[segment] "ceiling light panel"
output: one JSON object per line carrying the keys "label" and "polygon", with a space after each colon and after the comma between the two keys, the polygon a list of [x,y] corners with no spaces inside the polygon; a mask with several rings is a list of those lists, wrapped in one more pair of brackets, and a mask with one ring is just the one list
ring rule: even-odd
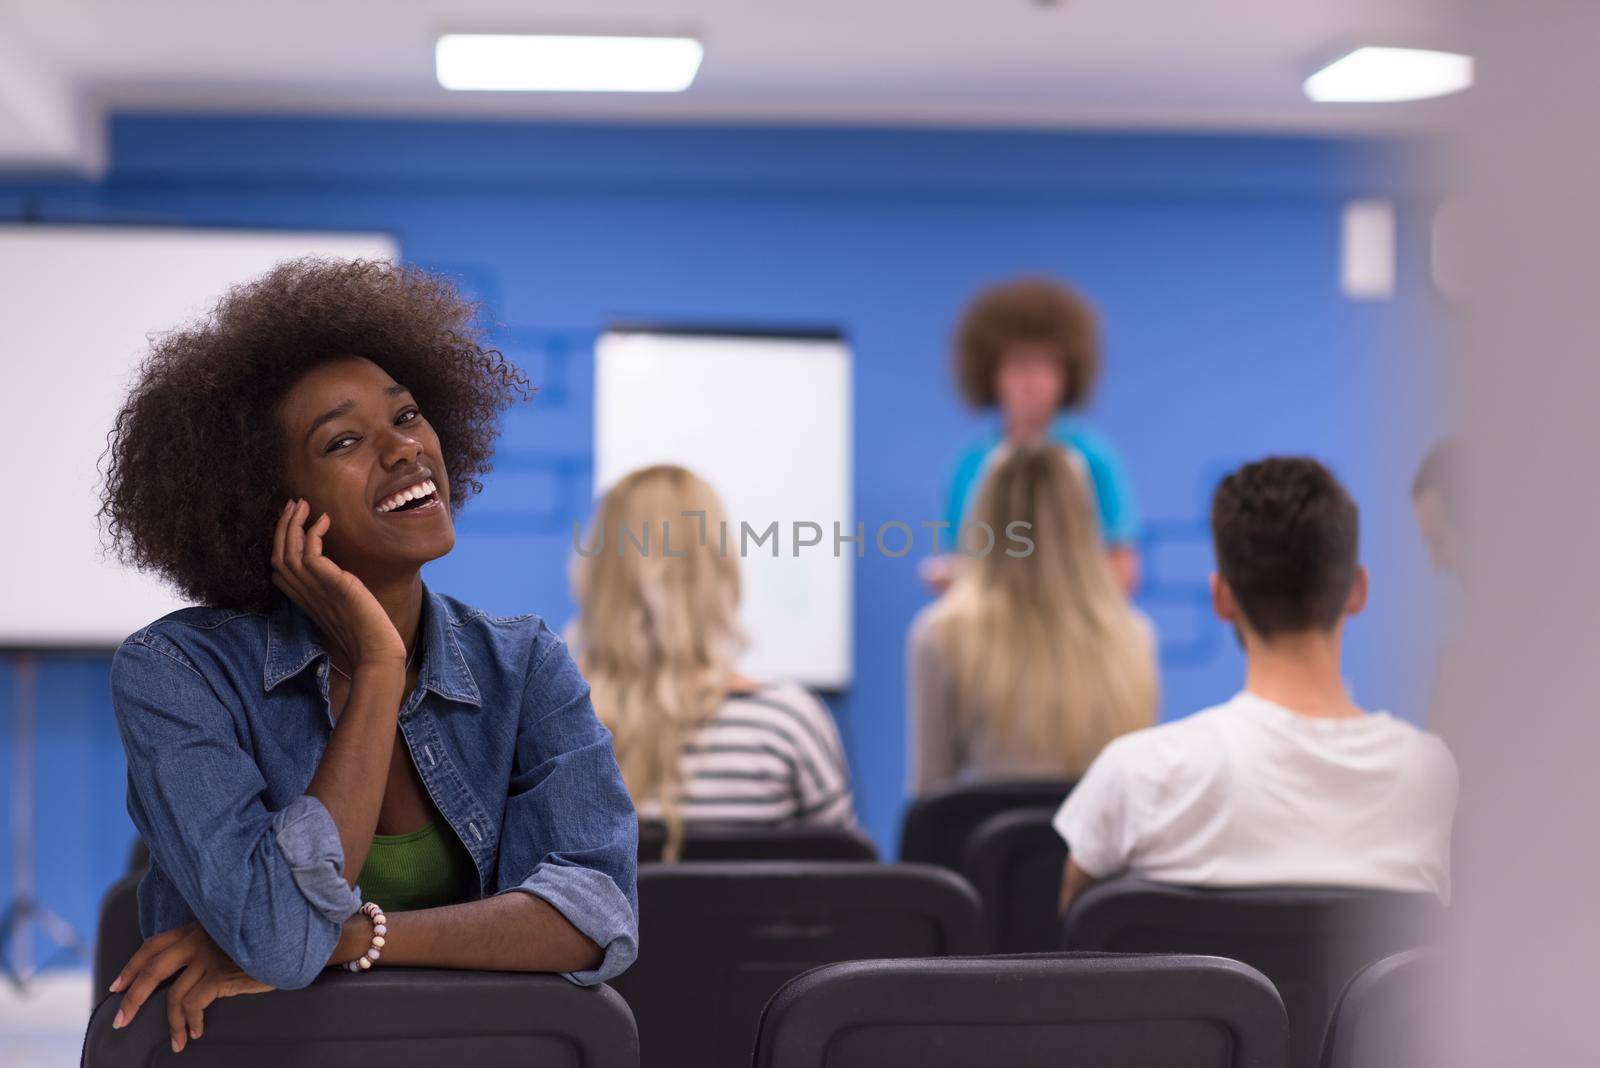
{"label": "ceiling light panel", "polygon": [[1473,57],[1454,53],[1419,49],[1369,46],[1356,49],[1313,74],[1304,84],[1304,91],[1311,100],[1319,102],[1401,102],[1437,97],[1467,89],[1473,82]]}
{"label": "ceiling light panel", "polygon": [[441,36],[436,44],[436,73],[440,85],[449,90],[494,91],[603,92],[680,92],[692,85],[704,53],[698,40],[682,37],[448,34]]}

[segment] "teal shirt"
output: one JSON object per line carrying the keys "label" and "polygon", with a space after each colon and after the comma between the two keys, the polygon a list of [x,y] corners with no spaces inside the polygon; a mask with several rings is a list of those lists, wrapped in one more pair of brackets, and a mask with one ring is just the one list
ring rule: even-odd
{"label": "teal shirt", "polygon": [[[1050,439],[1082,456],[1089,473],[1100,517],[1103,539],[1109,546],[1129,546],[1139,537],[1139,519],[1130,479],[1120,456],[1105,437],[1070,415],[1062,415],[1051,425]],[[964,450],[957,463],[945,517],[950,525],[941,538],[941,545],[948,545],[972,506],[985,467],[994,451],[1002,443],[1002,435],[995,430]]]}

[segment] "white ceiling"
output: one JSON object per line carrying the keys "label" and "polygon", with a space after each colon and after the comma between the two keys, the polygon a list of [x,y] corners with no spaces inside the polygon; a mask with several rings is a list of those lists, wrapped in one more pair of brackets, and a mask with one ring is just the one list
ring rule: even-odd
{"label": "white ceiling", "polygon": [[[1454,37],[1441,22],[1441,0],[891,0],[271,0],[0,0],[0,167],[69,166],[92,170],[100,158],[104,113],[124,109],[279,111],[584,119],[1151,127],[1318,132],[1412,129],[1452,106],[1449,100],[1395,105],[1317,105],[1304,100],[1299,83],[1320,64],[1359,43],[1451,47]],[[439,32],[454,31],[691,33],[705,43],[700,77],[687,93],[670,95],[450,93],[435,84],[431,49]]]}

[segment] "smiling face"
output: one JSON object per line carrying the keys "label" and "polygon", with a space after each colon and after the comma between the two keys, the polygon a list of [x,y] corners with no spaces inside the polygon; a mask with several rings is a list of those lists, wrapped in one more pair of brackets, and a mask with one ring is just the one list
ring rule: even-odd
{"label": "smiling face", "polygon": [[[302,376],[276,406],[289,495],[306,498],[310,506],[308,525],[327,511],[332,523],[324,539],[325,555],[369,584],[410,571],[449,552],[455,542],[448,481],[438,438],[409,392],[371,360],[351,356],[322,364]],[[435,492],[417,496],[431,482]]]}

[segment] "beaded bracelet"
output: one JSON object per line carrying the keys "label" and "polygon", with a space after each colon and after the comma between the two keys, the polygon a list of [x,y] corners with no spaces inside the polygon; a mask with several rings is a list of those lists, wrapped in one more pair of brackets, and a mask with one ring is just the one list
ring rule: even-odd
{"label": "beaded bracelet", "polygon": [[364,954],[346,963],[342,966],[348,971],[357,972],[368,969],[380,958],[382,949],[386,943],[387,923],[386,917],[378,904],[369,901],[363,904],[359,911],[367,916],[373,922],[373,935],[370,946]]}

